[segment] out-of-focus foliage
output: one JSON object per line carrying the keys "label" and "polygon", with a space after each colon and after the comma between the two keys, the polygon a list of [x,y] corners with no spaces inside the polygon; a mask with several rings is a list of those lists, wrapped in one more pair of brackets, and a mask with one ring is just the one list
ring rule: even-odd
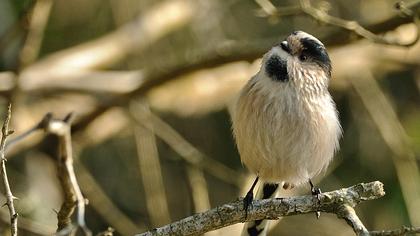
{"label": "out-of-focus foliage", "polygon": [[[221,204],[243,195],[253,177],[241,164],[231,132],[228,108],[240,88],[258,69],[260,56],[273,45],[294,30],[304,30],[325,41],[333,61],[333,75],[331,91],[337,104],[344,133],[340,151],[326,173],[315,181],[325,192],[358,183],[379,180],[385,184],[386,196],[358,207],[357,212],[368,229],[389,229],[412,224],[420,226],[420,196],[409,186],[419,186],[420,120],[420,44],[407,48],[379,45],[358,38],[334,26],[323,24],[304,14],[276,17],[261,17],[261,6],[252,0],[217,0],[173,1],[172,9],[163,7],[169,2],[153,0],[57,0],[20,1],[0,0],[0,75],[1,108],[3,112],[9,100],[14,106],[12,125],[18,135],[39,122],[46,112],[52,112],[59,117],[72,111],[76,114],[73,142],[76,174],[85,197],[89,199],[86,216],[88,227],[96,233],[110,226],[116,229],[116,235],[133,234],[168,223]],[[20,235],[38,235],[30,231],[54,232],[57,221],[54,211],[59,209],[62,199],[55,171],[56,142],[39,132],[10,150],[7,164],[12,190],[19,199],[16,204],[23,230]],[[362,25],[373,25],[395,14],[394,1],[386,0],[354,1],[336,0],[332,1],[312,1],[313,5],[341,18],[358,21]],[[313,215],[286,217],[273,226],[271,235],[353,235],[351,228],[334,216],[323,214],[318,221]],[[30,34],[40,26],[39,51],[28,64],[22,64],[22,50]],[[142,85],[144,78],[161,75],[170,81],[143,92],[131,92]],[[388,35],[410,41],[414,34],[414,25],[403,25]],[[218,231],[214,235],[235,235],[242,226],[236,225]],[[7,209],[1,209],[1,235],[8,231]],[[30,25],[37,13],[49,15],[45,25]],[[309,185],[281,194],[285,196],[309,193]],[[297,1],[271,1],[278,8],[297,5]],[[51,8],[35,11],[37,4],[49,2]],[[117,107],[108,108],[115,97],[124,97]],[[101,45],[94,53],[83,54],[85,49]],[[97,116],[90,113],[107,106],[106,111]],[[72,62],[70,55],[81,55]],[[337,32],[344,32],[344,41]],[[170,18],[173,23],[161,23]],[[68,67],[60,68],[58,62]]]}

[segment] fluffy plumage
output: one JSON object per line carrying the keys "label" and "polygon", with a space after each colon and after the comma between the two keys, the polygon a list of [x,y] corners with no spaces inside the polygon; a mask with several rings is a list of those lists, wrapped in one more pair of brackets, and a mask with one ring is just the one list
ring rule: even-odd
{"label": "fluffy plumage", "polygon": [[341,130],[335,105],[328,91],[331,65],[325,48],[319,40],[309,34],[299,31],[290,35],[287,39],[288,52],[283,49],[281,44],[274,47],[264,56],[260,71],[251,79],[243,89],[238,100],[233,117],[233,130],[242,161],[248,168],[262,179],[268,182],[287,182],[294,185],[302,184],[321,172],[329,163],[338,147],[338,140],[341,134]]}
{"label": "fluffy plumage", "polygon": [[[242,161],[248,168],[265,182],[278,183],[287,183],[282,186],[294,186],[305,183],[327,167],[338,147],[338,142],[341,135],[341,129],[336,108],[328,89],[329,80],[331,75],[331,63],[324,45],[313,36],[301,31],[295,31],[287,39],[274,47],[264,55],[260,71],[248,82],[241,92],[232,116],[233,130],[237,145]],[[247,228],[256,232],[263,231]]]}

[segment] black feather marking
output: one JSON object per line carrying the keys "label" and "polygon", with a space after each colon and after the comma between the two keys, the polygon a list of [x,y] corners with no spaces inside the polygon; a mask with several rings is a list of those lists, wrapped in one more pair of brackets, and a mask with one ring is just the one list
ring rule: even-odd
{"label": "black feather marking", "polygon": [[257,226],[261,224],[263,220],[255,220],[255,225]]}
{"label": "black feather marking", "polygon": [[257,229],[256,226],[255,226],[248,228],[247,231],[250,236],[257,236],[265,229]]}
{"label": "black feather marking", "polygon": [[302,54],[307,56],[311,58],[314,62],[321,66],[327,73],[330,77],[331,73],[331,62],[328,54],[325,48],[325,47],[315,40],[314,40],[310,38],[303,38],[300,40],[304,49],[302,50]]}
{"label": "black feather marking", "polygon": [[286,61],[281,59],[279,56],[273,55],[268,60],[266,64],[266,72],[269,77],[274,80],[284,82],[288,80],[289,78],[287,68],[287,63]]}
{"label": "black feather marking", "polygon": [[271,198],[273,194],[274,194],[277,189],[279,185],[278,184],[264,183],[263,188],[263,197],[261,198],[266,199]]}
{"label": "black feather marking", "polygon": [[[266,183],[264,183],[263,188],[263,194],[262,199],[264,199],[271,198],[272,196],[276,191],[279,186],[278,184]],[[247,229],[248,234],[251,236],[257,236],[264,230],[264,226],[262,229],[257,229],[257,227],[264,221],[262,220],[255,220],[254,222],[255,224]]]}

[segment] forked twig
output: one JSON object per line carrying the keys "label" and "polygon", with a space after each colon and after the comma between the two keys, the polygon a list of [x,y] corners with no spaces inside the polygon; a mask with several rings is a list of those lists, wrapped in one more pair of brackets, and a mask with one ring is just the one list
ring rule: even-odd
{"label": "forked twig", "polygon": [[71,217],[77,205],[77,217],[76,215],[77,226],[81,228],[85,235],[91,236],[91,232],[88,228],[85,222],[85,207],[86,201],[82,194],[82,193],[77,181],[73,166],[73,158],[71,138],[71,124],[72,112],[63,119],[54,119],[51,115],[50,119],[45,121],[45,127],[46,132],[58,136],[59,140],[58,176],[64,193],[64,201],[58,214],[58,227],[57,231],[58,233],[66,231],[73,232],[73,226],[71,223]]}

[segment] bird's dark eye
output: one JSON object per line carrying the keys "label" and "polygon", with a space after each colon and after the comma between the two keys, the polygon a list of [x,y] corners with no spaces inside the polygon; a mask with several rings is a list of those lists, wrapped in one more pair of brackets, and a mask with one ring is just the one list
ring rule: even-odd
{"label": "bird's dark eye", "polygon": [[302,54],[299,56],[299,60],[302,61],[306,61],[307,60],[307,56]]}

